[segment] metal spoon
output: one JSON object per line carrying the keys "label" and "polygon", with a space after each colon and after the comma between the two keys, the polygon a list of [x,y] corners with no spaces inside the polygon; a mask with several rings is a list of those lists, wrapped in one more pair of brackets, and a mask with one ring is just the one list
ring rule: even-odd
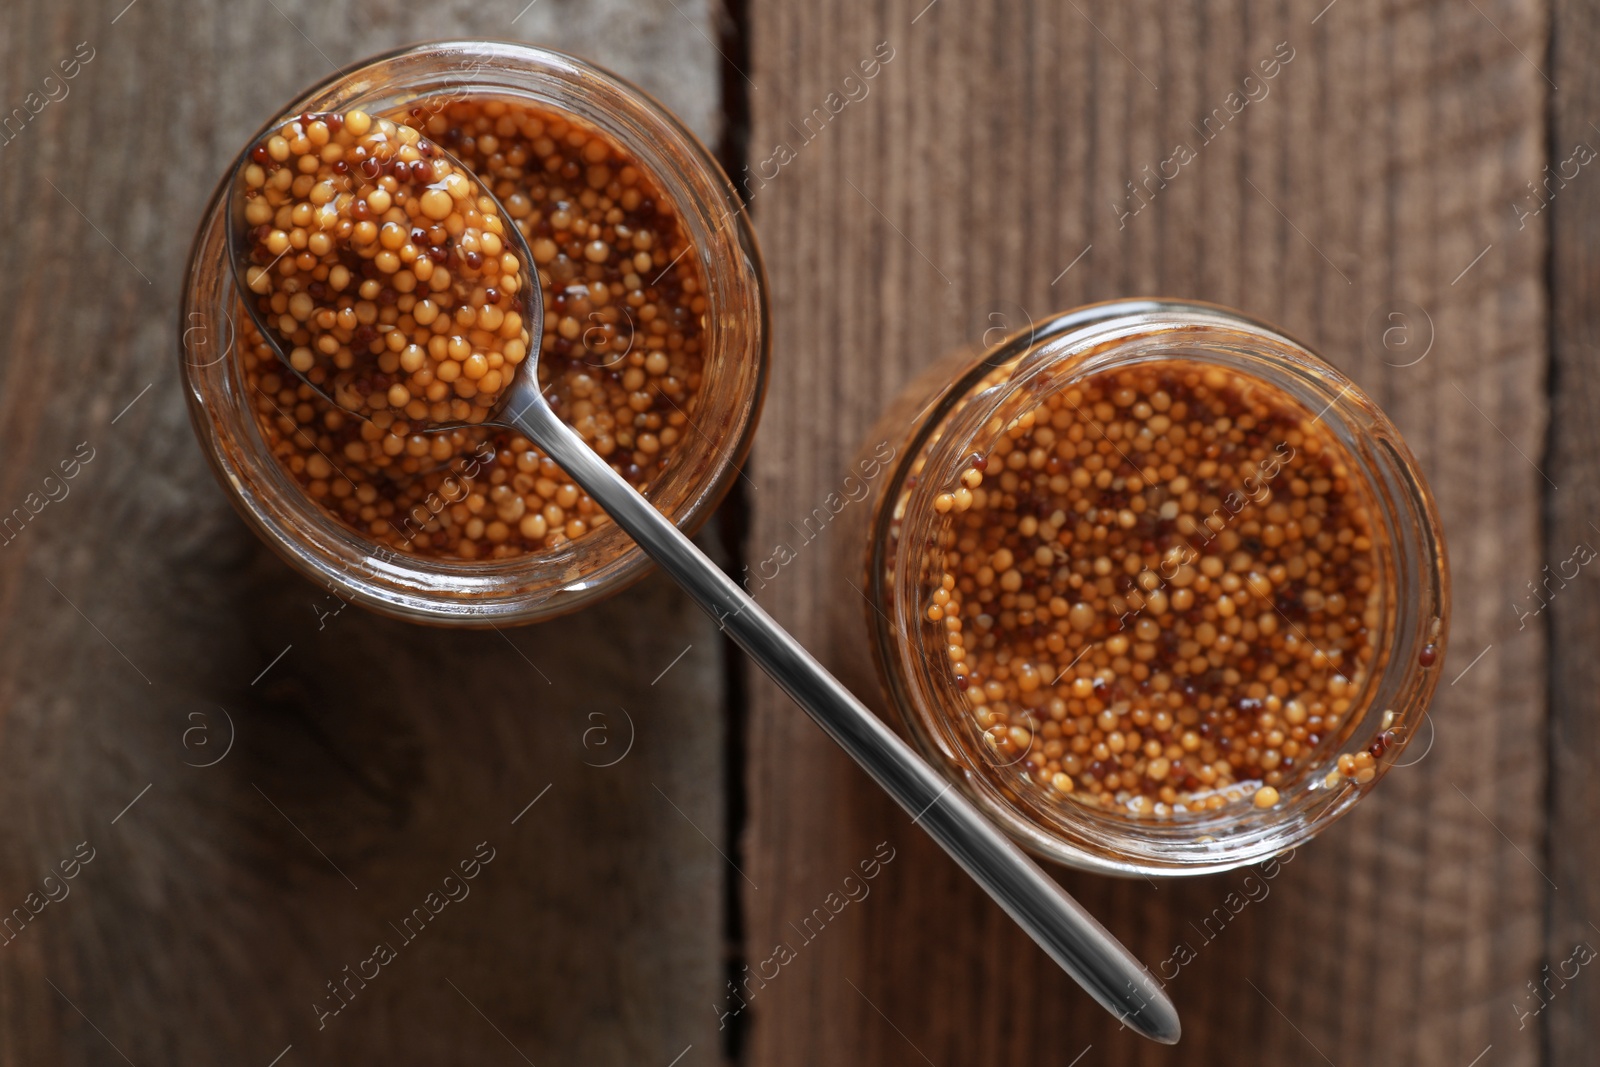
{"label": "metal spoon", "polygon": [[[530,342],[528,355],[482,424],[514,429],[536,444],[709,613],[723,630],[964,868],[1029,935],[1102,1006],[1145,1037],[1170,1045],[1180,1039],[1180,1024],[1174,1005],[1143,965],[1043,870],[869,710],[583,440],[553,409],[538,384],[537,363],[543,316],[541,285],[527,284],[521,287]],[[260,332],[288,368],[337,407],[337,403],[291,365],[275,324],[262,313],[246,278],[252,261],[240,182],[254,145],[242,153],[233,173],[227,234],[230,259],[245,303]],[[538,279],[526,238],[496,201],[510,252],[518,257],[525,279]],[[438,156],[467,175],[473,172],[435,145]],[[450,429],[462,424],[413,426],[413,432]]]}

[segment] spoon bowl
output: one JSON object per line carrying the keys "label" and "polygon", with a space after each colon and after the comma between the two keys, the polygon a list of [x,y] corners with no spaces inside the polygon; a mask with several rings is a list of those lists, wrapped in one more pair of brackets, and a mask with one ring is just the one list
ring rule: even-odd
{"label": "spoon bowl", "polygon": [[[278,323],[269,318],[260,282],[294,247],[273,254],[260,233],[268,224],[252,224],[249,215],[250,195],[261,183],[251,183],[249,171],[272,165],[274,141],[283,141],[294,124],[343,122],[341,113],[307,113],[264,134],[237,159],[228,184],[234,191],[228,202],[226,241],[230,266],[250,317],[277,360],[328,404],[361,418],[370,417],[364,409],[329,387],[328,376],[315,374],[315,368],[297,364]],[[494,404],[475,406],[467,417],[453,418],[438,411],[406,419],[407,433],[428,434],[477,426],[516,427],[506,411],[521,411],[541,400],[537,369],[544,314],[543,286],[538,284],[532,251],[522,230],[511,221],[489,190],[475,187],[476,199],[490,201],[501,224],[497,232],[507,251],[521,267],[520,276],[532,281],[517,288],[527,348],[523,373],[513,375],[510,384],[498,391]],[[315,220],[318,224],[370,221],[354,218],[364,193],[380,188],[379,180],[392,174],[381,157],[369,156],[339,176],[331,220],[326,211]],[[451,175],[472,176],[471,169],[439,145],[418,136],[419,153]],[[444,178],[401,177],[394,182],[410,190],[437,190]],[[429,249],[435,253],[443,247],[445,264],[465,258],[459,235],[452,235],[447,245]]]}

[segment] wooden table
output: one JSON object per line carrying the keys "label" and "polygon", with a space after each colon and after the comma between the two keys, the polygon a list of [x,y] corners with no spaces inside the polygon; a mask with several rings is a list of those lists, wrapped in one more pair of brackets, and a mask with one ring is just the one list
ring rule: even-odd
{"label": "wooden table", "polygon": [[[0,338],[0,511],[22,503],[62,460],[93,453],[70,485],[0,549],[0,907],[39,910],[0,937],[0,1064],[924,1064],[1420,1064],[1450,1067],[1593,1063],[1600,995],[1596,971],[1528,991],[1583,944],[1600,946],[1599,600],[1586,570],[1530,615],[1529,586],[1600,535],[1600,389],[1595,385],[1600,177],[1596,7],[1528,0],[1063,3],[633,0],[438,4],[101,0],[72,7],[22,0],[0,22],[4,109],[27,108],[0,143],[0,265],[10,288]],[[734,565],[764,557],[839,481],[874,417],[915,370],[945,352],[1086,301],[1152,293],[1222,301],[1279,322],[1359,380],[1400,425],[1433,484],[1449,536],[1456,602],[1431,748],[1292,862],[1212,940],[1195,932],[1244,874],[1156,885],[1063,873],[1062,881],[1155,968],[1186,941],[1197,955],[1171,982],[1187,1036],[1171,1051],[1120,1032],[672,588],[658,579],[561,623],[502,633],[435,632],[329,606],[245,531],[214,484],[188,429],[175,364],[182,261],[203,199],[244,136],[300,87],[383,47],[442,36],[507,36],[587,53],[657,93],[719,149],[746,187],[770,271],[775,323],[774,380],[747,480],[703,541]],[[766,606],[831,663],[843,659],[834,611],[860,609],[832,544],[818,541],[761,591]],[[466,898],[449,906],[335,1017],[313,1006],[463,859],[493,850]],[[880,847],[894,850],[867,899],[840,914],[735,1016],[725,989]]]}

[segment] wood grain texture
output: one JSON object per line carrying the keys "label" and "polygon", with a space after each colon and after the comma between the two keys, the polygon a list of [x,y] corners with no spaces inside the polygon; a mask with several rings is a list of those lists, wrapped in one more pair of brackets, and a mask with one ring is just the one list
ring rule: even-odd
{"label": "wood grain texture", "polygon": [[[706,1009],[723,979],[722,659],[714,627],[659,579],[572,619],[524,630],[459,634],[403,625],[339,606],[272,556],[232,513],[191,435],[176,375],[176,309],[188,243],[204,199],[244,138],[281,103],[340,64],[419,38],[486,35],[532,39],[592,55],[646,84],[709,138],[718,132],[710,11],[697,0],[633,0],[584,5],[552,0],[523,4],[237,4],[110,0],[69,8],[28,0],[0,19],[3,110],[22,105],[83,41],[92,52],[67,89],[0,147],[0,269],[11,282],[13,309],[0,327],[0,511],[22,504],[81,442],[94,453],[69,486],[0,550],[0,804],[10,823],[0,847],[0,915],[58,885],[41,881],[83,841],[94,854],[60,899],[0,946],[0,1062],[14,1064],[653,1063],[714,1061],[715,1020]],[[408,937],[396,929],[482,841],[495,851],[464,897]],[[320,1030],[313,1004],[385,941],[398,955]]]}
{"label": "wood grain texture", "polygon": [[[1545,955],[1545,639],[1536,627],[1519,632],[1507,606],[1539,568],[1542,475],[1532,467],[1545,432],[1545,221],[1518,230],[1508,202],[1545,164],[1544,7],[1529,1],[1391,4],[1370,0],[1196,5],[927,0],[866,4],[751,5],[752,161],[790,144],[792,156],[751,198],[775,293],[775,377],[753,463],[751,559],[766,557],[837,484],[875,416],[917,368],[988,331],[1092,300],[1149,293],[1216,300],[1274,320],[1324,353],[1384,404],[1418,455],[1444,514],[1454,575],[1452,642],[1426,757],[1391,776],[1367,804],[1307,848],[1211,943],[1194,930],[1244,874],[1156,885],[1063,873],[1061,880],[1154,968],[1187,939],[1200,956],[1170,983],[1187,1035],[1178,1050],[1163,1050],[1124,1033],[1068,981],[769,684],[753,683],[750,770],[746,960],[764,960],[881,840],[899,850],[867,901],[849,907],[749,1002],[744,1047],[750,1064],[1160,1064],[1402,1063],[1465,1067],[1492,1045],[1494,1065],[1541,1063],[1540,1027],[1522,1028],[1512,1006]],[[838,604],[861,607],[825,533],[760,593],[770,610],[832,663],[856,636],[829,623]],[[1294,52],[1265,95],[1207,138],[1193,128],[1281,44]],[[803,124],[882,41],[895,51],[862,98],[812,133]],[[1128,190],[1182,142],[1198,154],[1129,218]],[[1403,312],[1414,345],[1386,349],[1370,326]],[[1568,798],[1574,818],[1593,817],[1593,786]]]}
{"label": "wood grain texture", "polygon": [[[1552,96],[1550,149],[1555,180],[1538,194],[1551,236],[1550,287],[1553,398],[1545,464],[1556,489],[1547,486],[1545,572],[1522,577],[1541,586],[1540,597],[1550,605],[1528,625],[1542,625],[1550,636],[1550,822],[1546,845],[1552,884],[1547,887],[1547,952],[1538,972],[1527,976],[1540,982],[1553,973],[1542,1019],[1552,1063],[1581,1063],[1592,1057],[1600,1011],[1600,985],[1586,967],[1568,982],[1577,945],[1600,950],[1600,843],[1593,824],[1600,807],[1600,662],[1595,653],[1600,633],[1600,605],[1593,563],[1577,564],[1600,545],[1600,483],[1595,460],[1600,453],[1600,389],[1595,380],[1600,344],[1600,314],[1593,299],[1600,277],[1600,179],[1589,162],[1574,172],[1573,163],[1600,150],[1594,107],[1600,84],[1589,58],[1600,41],[1600,9],[1594,4],[1565,0],[1553,6],[1550,75],[1560,90]],[[1527,612],[1539,604],[1530,595],[1521,595],[1518,607]],[[1520,1002],[1533,1008],[1532,994],[1524,994]]]}

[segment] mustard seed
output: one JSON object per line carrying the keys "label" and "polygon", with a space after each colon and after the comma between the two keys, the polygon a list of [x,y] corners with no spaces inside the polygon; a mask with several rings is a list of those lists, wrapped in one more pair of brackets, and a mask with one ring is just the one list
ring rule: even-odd
{"label": "mustard seed", "polygon": [[[291,318],[288,331],[302,333],[290,357],[304,373],[327,375],[366,419],[327,404],[276,360],[247,322],[239,355],[261,434],[314,502],[355,531],[399,551],[455,559],[500,559],[553,550],[608,521],[564,473],[520,434],[482,426],[423,435],[412,431],[410,420],[430,415],[435,405],[484,411],[531,349],[514,289],[501,283],[516,264],[503,243],[504,231],[473,225],[456,236],[452,218],[467,222],[475,205],[456,195],[463,186],[447,182],[440,189],[458,209],[441,222],[417,204],[407,211],[399,199],[404,187],[440,165],[429,143],[439,143],[471,169],[458,182],[482,182],[530,242],[547,312],[538,373],[557,413],[618,471],[642,491],[671,464],[686,438],[693,436],[705,358],[707,299],[704,271],[672,206],[637,158],[601,132],[581,126],[576,116],[480,96],[455,101],[436,113],[399,111],[385,117],[350,111],[339,128],[327,117],[293,121],[254,157],[246,180],[288,163],[299,141],[317,172],[297,176],[287,164],[269,179],[276,193],[298,198],[292,205],[259,197],[245,209],[269,249],[280,231],[283,248],[292,250],[272,269],[302,280],[272,314],[290,315],[289,297],[302,292],[312,300],[307,319]],[[334,181],[328,201],[313,205],[311,190],[336,176],[369,190],[329,232],[337,246],[359,239],[372,257],[301,254],[292,237],[297,227],[310,239],[323,212],[337,211],[346,187]],[[375,127],[396,126],[392,137],[417,154],[401,151],[391,172],[365,177],[375,165],[371,151],[356,152]],[[307,128],[321,121],[330,140],[320,150],[312,146]],[[322,154],[331,145],[353,145],[336,164]],[[387,251],[399,262],[394,272],[383,272],[375,257]],[[522,506],[490,499],[502,487]],[[607,182],[594,187],[588,177],[606,167]],[[571,337],[557,325],[569,317],[578,328]],[[594,243],[606,246],[607,257],[594,259]],[[404,233],[397,248],[391,221]]]}
{"label": "mustard seed", "polygon": [[1372,507],[1352,457],[1316,414],[1267,381],[1174,359],[1096,372],[1046,393],[1035,408],[1013,419],[988,453],[965,463],[933,497],[937,536],[926,557],[926,602],[966,717],[982,732],[996,759],[1062,803],[1081,803],[1143,817],[1218,810],[1231,802],[1271,808],[1312,770],[1364,784],[1378,773],[1372,751],[1343,756],[1325,773],[1326,754],[1359,710],[1354,704],[1377,655],[1371,638],[1383,608]]}

